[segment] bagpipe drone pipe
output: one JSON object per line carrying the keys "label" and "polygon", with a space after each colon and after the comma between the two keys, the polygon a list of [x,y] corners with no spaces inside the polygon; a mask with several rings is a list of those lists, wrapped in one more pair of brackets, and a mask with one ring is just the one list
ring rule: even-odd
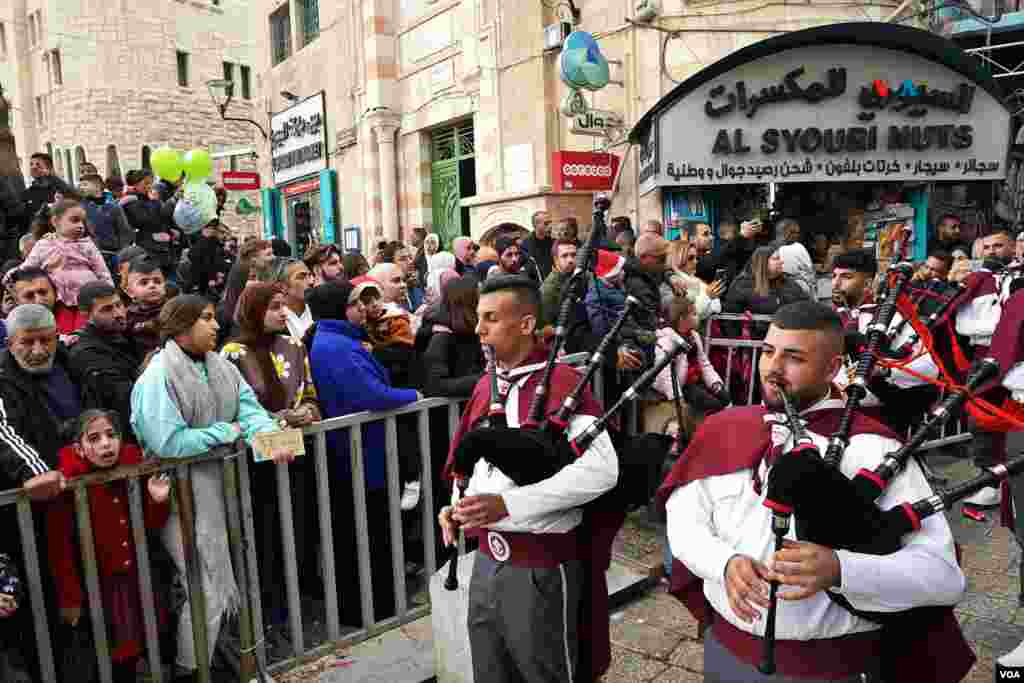
{"label": "bagpipe drone pipe", "polygon": [[887,287],[885,299],[875,310],[873,318],[868,328],[866,344],[860,354],[853,379],[846,389],[847,398],[839,424],[835,432],[830,436],[824,459],[827,464],[834,468],[838,467],[849,441],[849,436],[854,414],[868,393],[867,384],[876,364],[878,352],[886,341],[888,330],[897,311],[897,300],[910,281],[913,274],[913,267],[910,263],[901,262],[892,265],[887,274]]}
{"label": "bagpipe drone pipe", "polygon": [[[998,365],[987,358],[976,365],[965,386],[957,388],[934,408],[924,422],[904,445],[885,456],[880,464],[872,470],[861,469],[851,480],[819,457],[819,451],[809,439],[799,439],[796,447],[776,459],[769,472],[764,503],[776,515],[795,517],[797,539],[833,548],[874,555],[887,555],[900,550],[904,535],[919,528],[923,519],[946,508],[952,503],[1021,471],[1024,466],[1024,458],[1017,458],[1002,466],[992,468],[973,480],[916,502],[903,503],[883,511],[875,503],[888,484],[903,468],[932,432],[951,418],[959,415],[972,392],[998,373]],[[901,618],[901,613],[866,612],[855,609],[844,596],[828,591],[830,598],[858,616],[882,623]],[[785,402],[787,420],[794,435],[804,431],[792,405]]]}

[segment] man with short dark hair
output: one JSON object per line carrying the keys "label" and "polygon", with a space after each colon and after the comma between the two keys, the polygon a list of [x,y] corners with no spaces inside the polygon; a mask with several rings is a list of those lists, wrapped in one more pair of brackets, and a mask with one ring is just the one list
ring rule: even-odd
{"label": "man with short dark hair", "polygon": [[[520,273],[521,267],[521,252],[517,240],[511,236],[504,236],[498,238],[495,243],[495,249],[498,255],[497,270],[491,270],[497,275],[515,275]],[[488,273],[488,279],[492,275]]]}
{"label": "man with short dark hair", "polygon": [[55,316],[58,329],[61,335],[71,335],[85,324],[87,318],[77,310],[67,307],[57,299],[57,288],[46,271],[40,268],[26,268],[12,272],[9,286],[12,290],[16,305],[29,304],[40,304],[50,310]]}
{"label": "man with short dark hair", "polygon": [[307,267],[314,277],[313,287],[330,282],[345,280],[345,276],[340,249],[336,244],[324,244],[311,247],[307,252],[304,260]]}
{"label": "man with short dark hair", "polygon": [[846,326],[854,325],[866,315],[869,319],[873,309],[873,299],[872,284],[878,268],[877,262],[873,250],[869,249],[850,250],[835,257],[833,264],[832,285],[832,303]]}
{"label": "man with short dark hair", "polygon": [[1014,242],[1008,230],[1003,228],[998,228],[988,235],[982,238],[982,259],[993,261],[1002,265],[1007,265],[1014,259]]}
{"label": "man with short dark hair", "polygon": [[[798,457],[821,457],[841,415],[845,400],[831,386],[842,365],[843,339],[840,319],[828,306],[808,301],[780,307],[768,331],[759,370],[765,405],[731,408],[707,417],[657,495],[666,510],[669,545],[677,561],[672,570],[673,591],[704,625],[704,671],[709,680],[760,682],[774,680],[757,672],[762,650],[770,582],[779,582],[775,627],[777,679],[814,682],[880,681],[884,670],[889,680],[959,681],[975,662],[950,608],[962,598],[967,583],[955,556],[952,532],[944,515],[932,515],[906,538],[902,549],[887,555],[871,555],[788,538],[778,551],[771,531],[773,510],[765,505],[764,485],[774,473],[774,452],[785,453],[796,445],[779,394],[784,390],[805,423],[806,432],[818,450]],[[896,434],[856,412],[840,470],[848,478],[862,468],[870,471],[901,444]],[[841,596],[856,610],[891,613],[918,607],[933,608],[916,633],[902,632],[898,643],[882,633],[880,625],[855,614],[832,597]],[[882,510],[934,494],[913,458],[886,489],[877,503]],[[815,495],[814,482],[801,480],[802,495]],[[837,522],[846,525],[845,510],[836,509]]]}
{"label": "man with short dark hair", "polygon": [[[453,458],[450,454],[443,476],[469,480],[463,496],[438,514],[445,545],[453,545],[457,526],[481,540],[469,589],[469,637],[475,681],[592,681],[598,679],[609,665],[607,592],[603,563],[592,560],[611,548],[598,539],[615,536],[613,531],[587,517],[581,507],[614,486],[618,478],[618,460],[607,432],[602,432],[580,456],[551,476],[526,486],[518,486],[484,453],[469,472],[455,472]],[[540,298],[535,283],[521,275],[490,278],[481,288],[477,330],[482,344],[493,349],[508,427],[516,430],[525,421],[547,354],[537,338]],[[490,381],[486,375],[477,383],[452,442],[451,454],[491,406]],[[555,365],[545,415],[563,402],[578,380],[578,373],[567,365]],[[579,398],[579,409],[569,422],[567,436],[574,437],[593,424],[602,410],[587,390]],[[588,580],[593,591],[583,592]],[[536,458],[552,456],[537,452]]]}
{"label": "man with short dark hair", "polygon": [[540,324],[541,328],[555,323],[559,313],[560,296],[563,288],[574,269],[578,248],[577,242],[566,240],[555,240],[552,246],[552,255],[553,269],[541,286],[542,312]]}
{"label": "man with short dark hair", "polygon": [[42,208],[52,203],[57,193],[66,194],[71,193],[72,189],[60,178],[53,174],[53,161],[51,156],[42,152],[33,154],[30,158],[29,173],[32,179],[31,185],[22,192],[20,199],[24,206],[23,221],[20,233],[26,232],[32,221]]}
{"label": "man with short dark hair", "polygon": [[88,322],[79,333],[77,342],[69,350],[69,366],[80,379],[83,393],[90,406],[116,411],[123,422],[121,432],[126,438],[135,439],[130,427],[131,392],[145,354],[126,334],[128,327],[127,309],[116,288],[101,282],[93,282],[83,286],[79,295],[78,307],[88,315]]}
{"label": "man with short dark hair", "polygon": [[934,239],[929,246],[951,253],[958,249],[963,250],[967,255],[971,253],[970,246],[961,239],[961,220],[956,214],[946,213],[939,218],[935,226],[935,234]]}
{"label": "man with short dark hair", "polygon": [[926,282],[935,281],[946,281],[953,262],[953,258],[951,254],[942,250],[934,249],[929,253],[925,262],[918,270],[915,274],[915,279]]}
{"label": "man with short dark hair", "polygon": [[[550,233],[552,222],[548,211],[538,211],[533,214],[532,219],[533,232],[519,243],[524,260],[528,257],[532,259],[539,274],[538,281],[546,281],[553,268],[553,252],[554,240]],[[524,265],[527,271],[531,270],[531,265]]]}

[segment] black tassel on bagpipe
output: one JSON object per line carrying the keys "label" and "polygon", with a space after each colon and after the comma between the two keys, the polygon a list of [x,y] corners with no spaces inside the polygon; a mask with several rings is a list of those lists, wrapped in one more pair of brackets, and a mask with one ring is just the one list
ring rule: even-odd
{"label": "black tassel on bagpipe", "polygon": [[885,299],[876,309],[871,323],[868,328],[866,345],[860,354],[854,378],[846,389],[847,399],[837,430],[830,438],[824,458],[826,463],[833,467],[838,467],[844,451],[849,442],[849,434],[854,414],[868,393],[867,385],[876,363],[878,353],[886,339],[888,330],[897,310],[897,300],[913,276],[913,266],[908,263],[897,263],[890,267],[889,276],[895,283],[890,282]]}

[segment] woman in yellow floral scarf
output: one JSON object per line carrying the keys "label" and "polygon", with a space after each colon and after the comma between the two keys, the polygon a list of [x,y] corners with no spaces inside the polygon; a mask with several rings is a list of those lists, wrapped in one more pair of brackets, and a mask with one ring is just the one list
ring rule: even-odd
{"label": "woman in yellow floral scarf", "polygon": [[[247,286],[239,300],[238,308],[239,337],[226,343],[221,352],[225,358],[236,365],[264,408],[280,421],[282,427],[300,428],[321,419],[320,407],[312,379],[306,350],[302,343],[288,334],[285,291],[281,284],[259,283]],[[262,601],[266,623],[283,624],[287,622],[282,554],[275,466],[263,464],[250,468],[254,499],[262,502],[254,510]],[[312,458],[301,458],[290,465],[292,502],[295,527],[297,563],[303,588],[315,592],[317,556],[316,510],[307,502],[315,499],[315,482]]]}

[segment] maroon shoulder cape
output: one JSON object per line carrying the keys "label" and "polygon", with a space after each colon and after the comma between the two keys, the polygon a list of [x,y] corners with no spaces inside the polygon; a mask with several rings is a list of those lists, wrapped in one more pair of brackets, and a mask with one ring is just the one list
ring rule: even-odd
{"label": "maroon shoulder cape", "polygon": [[[578,617],[579,672],[574,682],[596,681],[607,671],[611,661],[609,623],[609,605],[605,573],[610,565],[612,543],[625,518],[625,511],[604,508],[597,504],[590,504],[584,508],[584,518],[577,530],[580,541],[584,580]],[[490,408],[490,379],[486,375],[479,380],[463,413],[460,423],[451,443],[448,458],[442,476],[451,480],[456,447],[463,437]],[[579,373],[568,365],[557,364],[553,372],[546,406],[545,415],[553,414],[576,385],[580,377]],[[542,368],[533,372],[518,391],[518,415],[525,420],[536,387],[544,375]],[[587,387],[579,398],[577,413],[599,417],[604,413],[601,407]],[[540,347],[525,364],[540,363],[547,360],[547,354]]]}
{"label": "maroon shoulder cape", "polygon": [[[726,410],[706,418],[656,494],[658,504],[663,507],[674,490],[693,481],[758,467],[771,446],[770,428],[763,418],[769,411],[763,406],[746,406]],[[968,673],[977,659],[965,639],[951,607],[941,609],[929,629],[918,633],[887,632],[884,637],[884,670],[892,673],[891,681],[926,680],[935,683],[957,683]],[[673,558],[670,592],[683,603],[704,628],[710,623],[714,613],[703,592],[703,581],[687,569],[679,560]],[[805,414],[808,429],[819,434],[832,434],[838,426],[842,410],[829,408]],[[855,413],[850,435],[877,434],[896,439],[900,438],[882,424],[863,414]]]}

